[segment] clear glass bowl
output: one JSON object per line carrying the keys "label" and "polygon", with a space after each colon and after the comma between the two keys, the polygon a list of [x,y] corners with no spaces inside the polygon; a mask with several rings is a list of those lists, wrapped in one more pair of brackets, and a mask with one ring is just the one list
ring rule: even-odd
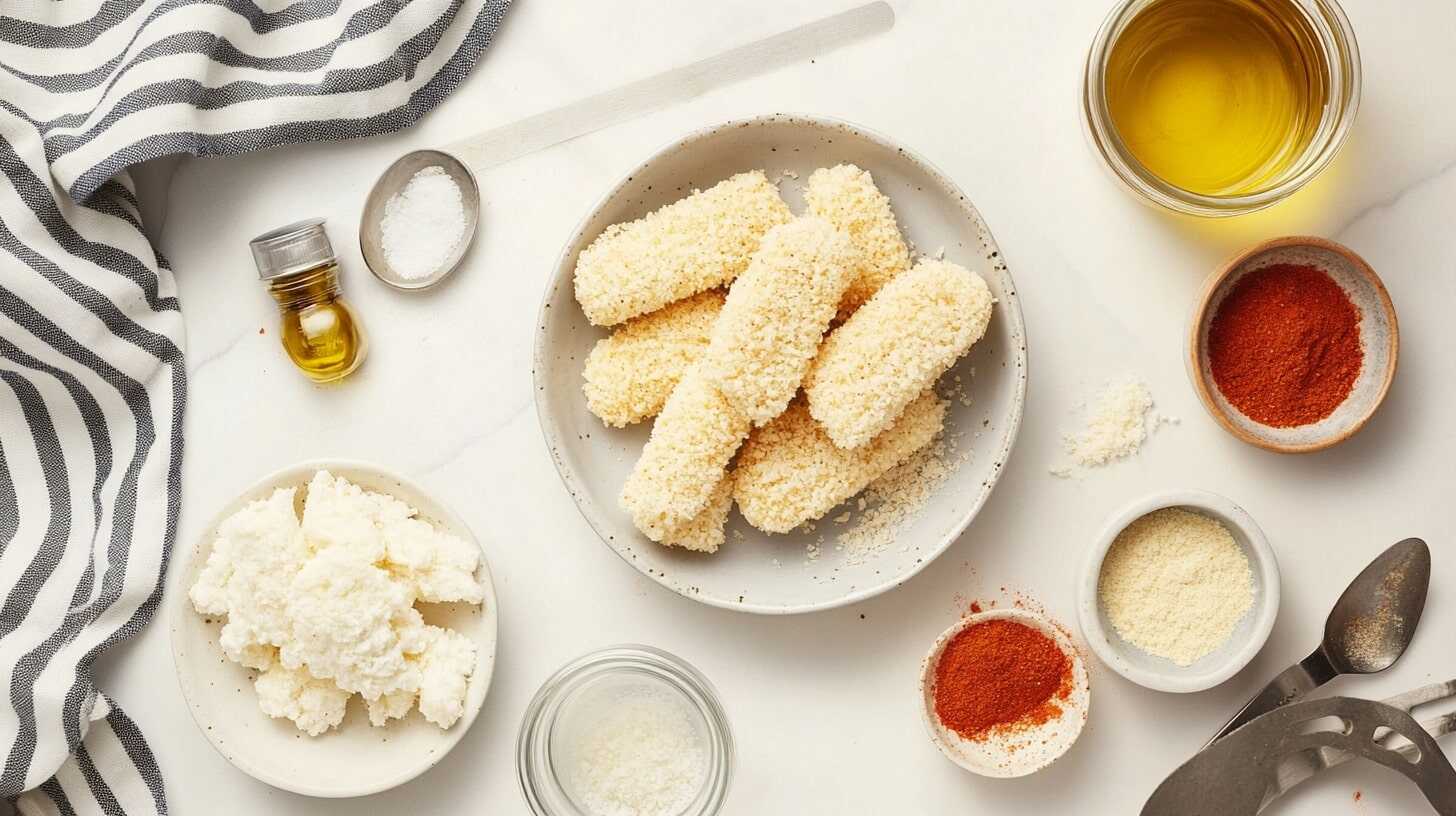
{"label": "clear glass bowl", "polygon": [[1238,215],[1262,209],[1283,200],[1310,181],[1332,161],[1353,126],[1360,101],[1362,76],[1359,53],[1353,29],[1336,0],[1289,0],[1304,13],[1319,42],[1330,85],[1330,95],[1320,123],[1303,154],[1285,172],[1260,189],[1240,195],[1207,196],[1172,185],[1147,170],[1123,143],[1112,121],[1105,94],[1107,67],[1115,42],[1137,14],[1160,0],[1120,0],[1099,29],[1086,60],[1082,93],[1084,124],[1092,145],[1119,181],[1142,199],[1182,214],[1217,217]]}
{"label": "clear glass bowl", "polygon": [[720,812],[726,800],[734,763],[734,746],[726,715],[710,682],[687,662],[665,651],[643,645],[620,645],[594,652],[570,662],[550,677],[542,686],[526,709],[518,741],[518,780],[531,811],[538,816],[594,816],[572,798],[560,764],[560,733],[569,729],[573,705],[589,698],[591,691],[610,683],[650,685],[678,694],[693,714],[708,761],[701,790],[678,816],[714,816]]}

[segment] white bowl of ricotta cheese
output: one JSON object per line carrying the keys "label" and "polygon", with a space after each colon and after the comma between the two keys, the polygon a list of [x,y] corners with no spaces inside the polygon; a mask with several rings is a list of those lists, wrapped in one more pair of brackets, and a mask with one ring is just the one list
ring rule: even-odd
{"label": "white bowl of ricotta cheese", "polygon": [[[498,607],[489,569],[482,552],[467,593],[482,603],[413,601],[428,628],[440,627],[458,634],[474,646],[474,664],[465,680],[464,694],[445,694],[446,704],[425,705],[423,692],[403,717],[389,719],[381,726],[371,725],[369,707],[358,693],[348,698],[341,721],[326,730],[318,708],[328,709],[329,690],[320,687],[294,694],[289,704],[300,723],[263,712],[254,684],[261,672],[230,660],[219,640],[226,617],[199,612],[189,592],[202,576],[224,522],[252,503],[272,497],[279,488],[296,490],[295,503],[302,507],[310,481],[323,470],[365,490],[401,501],[434,530],[479,549],[477,540],[459,517],[410,480],[376,465],[350,460],[318,460],[296,464],[263,477],[221,509],[202,535],[181,552],[168,597],[172,649],[181,690],[195,722],[214,748],[239,769],[272,786],[304,795],[337,798],[372,794],[403,784],[435,765],[459,742],[474,720],[488,692],[495,660]],[[302,730],[307,722],[323,732],[313,736]],[[449,722],[445,729],[425,717]],[[337,700],[334,696],[332,713],[337,720]]]}

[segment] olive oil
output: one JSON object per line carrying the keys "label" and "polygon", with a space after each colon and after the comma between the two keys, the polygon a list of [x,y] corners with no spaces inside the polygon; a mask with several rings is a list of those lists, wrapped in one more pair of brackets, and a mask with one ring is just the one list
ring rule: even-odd
{"label": "olive oil", "polygon": [[259,236],[249,243],[261,279],[278,305],[282,324],[281,343],[291,362],[308,377],[317,382],[330,382],[341,379],[357,369],[365,357],[368,343],[361,325],[341,294],[340,270],[325,230],[323,219],[312,219],[287,225]]}
{"label": "olive oil", "polygon": [[330,382],[351,374],[363,360],[366,348],[364,335],[350,308],[340,297],[338,265],[325,265],[271,281],[268,290],[279,305],[282,324],[282,344],[291,361],[307,376],[318,382]]}
{"label": "olive oil", "polygon": [[1258,192],[1276,184],[1312,143],[1328,100],[1330,83],[1318,38],[1303,12],[1290,0],[1156,0],[1134,17],[1117,37],[1107,63],[1105,90],[1112,123],[1129,152],[1153,175],[1181,189],[1205,196],[1233,196]]}

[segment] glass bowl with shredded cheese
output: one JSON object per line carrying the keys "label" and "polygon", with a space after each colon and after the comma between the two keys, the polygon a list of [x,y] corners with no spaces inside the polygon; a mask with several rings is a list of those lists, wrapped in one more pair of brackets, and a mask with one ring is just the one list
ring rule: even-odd
{"label": "glass bowl with shredded cheese", "polygon": [[665,651],[641,645],[622,645],[593,652],[567,664],[545,682],[526,710],[518,742],[518,778],[526,801],[536,816],[709,816],[720,812],[726,799],[734,760],[733,740],[724,711],[708,679],[683,660]]}

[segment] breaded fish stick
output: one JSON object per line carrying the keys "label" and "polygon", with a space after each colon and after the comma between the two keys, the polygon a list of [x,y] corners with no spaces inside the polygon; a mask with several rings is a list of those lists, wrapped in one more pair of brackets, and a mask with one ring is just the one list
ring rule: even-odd
{"label": "breaded fish stick", "polygon": [[725,540],[724,526],[732,505],[733,477],[731,471],[725,473],[713,490],[705,507],[689,522],[665,535],[661,543],[690,550],[708,553],[716,552]]}
{"label": "breaded fish stick", "polygon": [[810,412],[837,446],[852,449],[865,444],[891,425],[904,409],[983,336],[991,318],[994,300],[985,282],[973,272],[950,262],[922,259],[914,268],[890,281],[826,339],[804,382]]}
{"label": "breaded fish stick", "polygon": [[802,218],[768,231],[747,270],[733,284],[712,333],[702,364],[703,374],[736,409],[760,426],[781,413],[797,392],[854,273],[854,255],[847,235],[821,218]]}
{"label": "breaded fish stick", "polygon": [[623,427],[658,414],[685,371],[701,357],[724,301],[722,290],[711,290],[628,321],[594,346],[585,363],[583,388],[589,410],[611,427]]}
{"label": "breaded fish stick", "polygon": [[889,281],[910,268],[909,251],[887,197],[877,188],[870,173],[852,164],[818,169],[810,177],[804,192],[808,214],[820,217],[848,233],[858,257],[856,274],[840,303],[839,318],[845,319]]}
{"label": "breaded fish stick", "polygon": [[694,367],[675,388],[656,421],[642,453],[620,495],[620,505],[630,513],[638,529],[654,541],[662,541],[670,534],[680,530],[702,511],[722,479],[728,463],[750,430],[749,420],[733,408],[712,385],[708,384]]}
{"label": "breaded fish stick", "polygon": [[850,451],[837,446],[813,419],[803,401],[797,401],[776,420],[754,431],[740,453],[734,472],[734,497],[746,521],[765,532],[785,533],[810,520],[821,517],[928,444],[941,432],[947,404],[929,390],[912,402],[894,424],[868,444]]}
{"label": "breaded fish stick", "polygon": [[575,294],[588,320],[595,325],[614,325],[698,293],[728,284],[746,269],[765,232],[792,219],[792,214],[762,170],[739,174],[632,222],[610,225],[579,255],[575,271]]}

